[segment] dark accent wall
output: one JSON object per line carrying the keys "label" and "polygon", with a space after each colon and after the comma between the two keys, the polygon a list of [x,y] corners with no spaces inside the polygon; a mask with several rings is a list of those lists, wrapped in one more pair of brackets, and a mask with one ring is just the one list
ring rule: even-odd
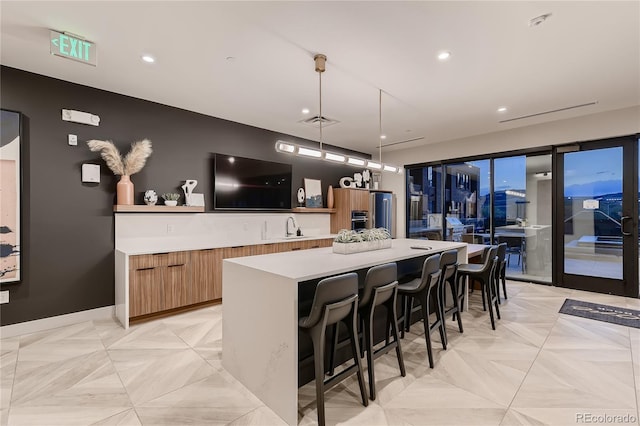
{"label": "dark accent wall", "polygon": [[[211,153],[217,152],[292,164],[293,172],[292,205],[296,205],[295,193],[305,177],[322,180],[324,195],[329,184],[337,188],[340,177],[351,175],[357,170],[347,166],[289,156],[274,151],[275,140],[283,139],[312,146],[316,143],[271,131],[46,77],[7,67],[0,67],[0,107],[23,113],[23,215],[23,281],[18,284],[4,284],[2,290],[10,290],[10,303],[3,305],[0,324],[6,325],[106,306],[114,305],[114,216],[112,211],[117,180],[97,154],[90,151],[85,142],[91,139],[112,140],[122,152],[128,152],[131,142],[146,138],[152,141],[154,151],[143,170],[132,177],[136,193],[136,204],[143,204],[142,195],[146,189],[154,189],[160,194],[171,191],[182,193],[180,187],[186,179],[197,179],[199,183],[195,191],[204,193],[208,212],[212,207]],[[61,121],[61,109],[86,111],[100,116],[101,122],[99,127]],[[86,162],[101,164],[101,182],[97,184],[81,184],[81,165]],[[77,134],[79,146],[68,146],[67,134]]]}

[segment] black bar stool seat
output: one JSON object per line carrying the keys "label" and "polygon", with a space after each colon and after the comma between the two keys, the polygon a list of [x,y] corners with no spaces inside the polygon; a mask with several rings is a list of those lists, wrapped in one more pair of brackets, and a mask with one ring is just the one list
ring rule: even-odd
{"label": "black bar stool seat", "polygon": [[458,286],[462,285],[462,280],[466,278],[480,282],[482,290],[483,304],[485,310],[485,293],[491,322],[492,328],[495,331],[495,322],[493,309],[495,308],[498,320],[500,315],[498,299],[496,295],[495,282],[495,272],[497,268],[498,261],[497,252],[497,246],[490,246],[485,249],[483,256],[484,264],[463,264],[458,266],[457,278]]}
{"label": "black bar stool seat", "polygon": [[[299,328],[310,335],[313,344],[318,420],[319,425],[325,425],[324,393],[335,385],[355,372],[357,373],[363,405],[368,405],[359,348],[357,332],[358,278],[357,273],[350,273],[324,279],[319,282],[316,289],[310,313],[307,317],[299,318]],[[354,364],[341,372],[325,380],[324,378],[325,368],[324,361],[326,334],[327,327],[338,323],[342,320],[346,325],[348,330],[353,354]]]}

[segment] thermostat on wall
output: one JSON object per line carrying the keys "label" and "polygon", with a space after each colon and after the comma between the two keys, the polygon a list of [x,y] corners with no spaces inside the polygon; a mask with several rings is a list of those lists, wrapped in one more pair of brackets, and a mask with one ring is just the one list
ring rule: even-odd
{"label": "thermostat on wall", "polygon": [[100,165],[94,164],[82,164],[82,182],[93,183],[100,183]]}

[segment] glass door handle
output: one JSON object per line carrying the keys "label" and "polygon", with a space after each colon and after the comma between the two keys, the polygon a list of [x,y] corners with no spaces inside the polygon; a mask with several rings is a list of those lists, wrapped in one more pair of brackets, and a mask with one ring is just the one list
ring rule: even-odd
{"label": "glass door handle", "polygon": [[627,220],[631,220],[632,218],[629,216],[625,216],[621,217],[621,232],[623,236],[630,236],[633,234],[630,232],[625,231],[625,224]]}

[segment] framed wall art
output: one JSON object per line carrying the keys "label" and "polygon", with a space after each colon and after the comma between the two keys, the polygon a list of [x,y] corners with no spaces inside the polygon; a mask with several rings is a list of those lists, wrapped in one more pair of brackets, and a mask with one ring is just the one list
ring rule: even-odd
{"label": "framed wall art", "polygon": [[305,206],[309,208],[323,208],[323,200],[321,188],[321,182],[320,180],[304,178],[305,194]]}
{"label": "framed wall art", "polygon": [[21,172],[22,168],[21,161],[21,113],[2,109],[0,113],[0,206],[3,206],[0,210],[0,284],[21,282],[21,193],[22,185]]}

